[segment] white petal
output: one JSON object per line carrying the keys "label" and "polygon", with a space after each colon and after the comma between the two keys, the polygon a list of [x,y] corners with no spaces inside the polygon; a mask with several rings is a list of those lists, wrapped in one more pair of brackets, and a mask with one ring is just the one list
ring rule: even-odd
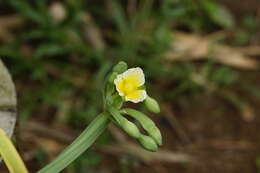
{"label": "white petal", "polygon": [[145,100],[147,96],[147,94],[145,90],[140,90],[138,91],[142,93],[141,94],[140,97],[136,98],[137,99],[130,98],[129,99],[126,95],[125,100],[128,101],[135,103],[141,102]]}
{"label": "white petal", "polygon": [[116,87],[116,89],[118,92],[120,96],[121,96],[125,95],[119,90],[119,84],[118,86],[119,82],[121,82],[123,79],[123,74],[119,74],[119,76],[118,74],[115,80],[114,78],[114,83]]}
{"label": "white petal", "polygon": [[138,83],[139,81],[139,86],[140,86],[144,85],[145,81],[145,77],[143,71],[140,67],[135,67],[137,68],[131,68],[127,70],[127,71],[122,74],[124,79],[126,77],[133,74],[134,75],[138,76],[138,81],[139,79]]}

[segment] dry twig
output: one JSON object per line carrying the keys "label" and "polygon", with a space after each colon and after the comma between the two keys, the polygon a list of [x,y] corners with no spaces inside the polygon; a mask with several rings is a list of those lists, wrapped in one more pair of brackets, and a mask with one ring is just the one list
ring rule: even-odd
{"label": "dry twig", "polygon": [[[217,62],[223,64],[231,66],[236,68],[250,70],[259,68],[259,63],[255,60],[246,55],[247,54],[246,50],[240,51],[236,48],[216,42],[214,38],[205,36],[204,37],[194,34],[189,34],[178,32],[173,33],[173,41],[170,49],[166,54],[166,58],[170,61],[181,61],[202,60],[211,57]],[[259,51],[258,48],[251,48],[250,54],[255,53]]]}

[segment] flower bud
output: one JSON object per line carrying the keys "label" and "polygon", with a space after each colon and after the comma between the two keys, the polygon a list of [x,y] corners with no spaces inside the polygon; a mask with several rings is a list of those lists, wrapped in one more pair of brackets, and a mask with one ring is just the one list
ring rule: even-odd
{"label": "flower bud", "polygon": [[153,126],[153,127],[149,129],[149,134],[156,142],[160,147],[162,144],[162,136],[160,131],[157,127]]}
{"label": "flower bud", "polygon": [[160,108],[158,102],[154,99],[148,96],[147,97],[144,102],[147,109],[151,112],[156,113],[160,113]]}
{"label": "flower bud", "polygon": [[121,125],[121,126],[126,133],[132,137],[136,138],[137,139],[139,138],[141,134],[139,130],[135,124],[125,119]]}
{"label": "flower bud", "polygon": [[106,97],[108,95],[114,94],[113,93],[115,90],[115,88],[113,84],[109,83],[107,83],[105,90]]}
{"label": "flower bud", "polygon": [[158,147],[156,143],[151,137],[143,135],[140,135],[139,139],[138,139],[140,143],[145,149],[153,152],[157,151]]}
{"label": "flower bud", "polygon": [[113,72],[122,73],[127,70],[127,64],[123,61],[121,61],[113,67]]}
{"label": "flower bud", "polygon": [[112,97],[112,103],[113,107],[117,108],[115,109],[120,109],[122,107],[123,101],[122,97],[117,94],[114,94]]}
{"label": "flower bud", "polygon": [[113,84],[116,77],[117,77],[118,73],[116,72],[112,72],[108,79],[109,82]]}
{"label": "flower bud", "polygon": [[120,114],[118,110],[113,107],[109,107],[108,110],[112,116],[116,121],[119,126],[127,133],[132,137],[136,138],[137,140],[141,134],[139,130],[136,125],[128,120]]}
{"label": "flower bud", "polygon": [[138,121],[141,125],[154,140],[158,145],[162,145],[162,138],[160,130],[158,128],[152,120],[144,114],[143,113],[133,109],[128,108],[124,108],[126,109],[121,110],[121,113],[129,115]]}

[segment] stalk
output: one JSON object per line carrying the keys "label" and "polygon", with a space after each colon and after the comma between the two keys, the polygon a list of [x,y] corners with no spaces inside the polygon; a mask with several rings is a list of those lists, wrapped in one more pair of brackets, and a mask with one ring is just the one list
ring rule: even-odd
{"label": "stalk", "polygon": [[0,154],[2,157],[6,165],[10,172],[11,173],[28,173],[27,169],[24,164],[21,158],[11,141],[6,135],[4,131],[0,128]]}
{"label": "stalk", "polygon": [[37,172],[38,173],[57,173],[61,171],[65,168],[72,162],[80,155],[89,148],[102,133],[106,128],[110,121],[109,118],[109,114],[105,112],[100,114],[91,122],[91,123],[72,144],[69,145],[61,154],[57,156],[58,157],[46,166]]}

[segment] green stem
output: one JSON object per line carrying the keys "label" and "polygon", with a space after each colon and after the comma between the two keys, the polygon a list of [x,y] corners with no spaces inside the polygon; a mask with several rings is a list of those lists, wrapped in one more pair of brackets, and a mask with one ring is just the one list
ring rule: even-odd
{"label": "green stem", "polygon": [[92,121],[90,125],[86,128],[76,140],[69,146],[54,160],[49,164],[42,169],[37,172],[38,173],[57,173],[61,171],[65,168],[94,143],[96,139],[100,136],[110,122],[108,113],[102,113],[97,116],[95,120]]}

